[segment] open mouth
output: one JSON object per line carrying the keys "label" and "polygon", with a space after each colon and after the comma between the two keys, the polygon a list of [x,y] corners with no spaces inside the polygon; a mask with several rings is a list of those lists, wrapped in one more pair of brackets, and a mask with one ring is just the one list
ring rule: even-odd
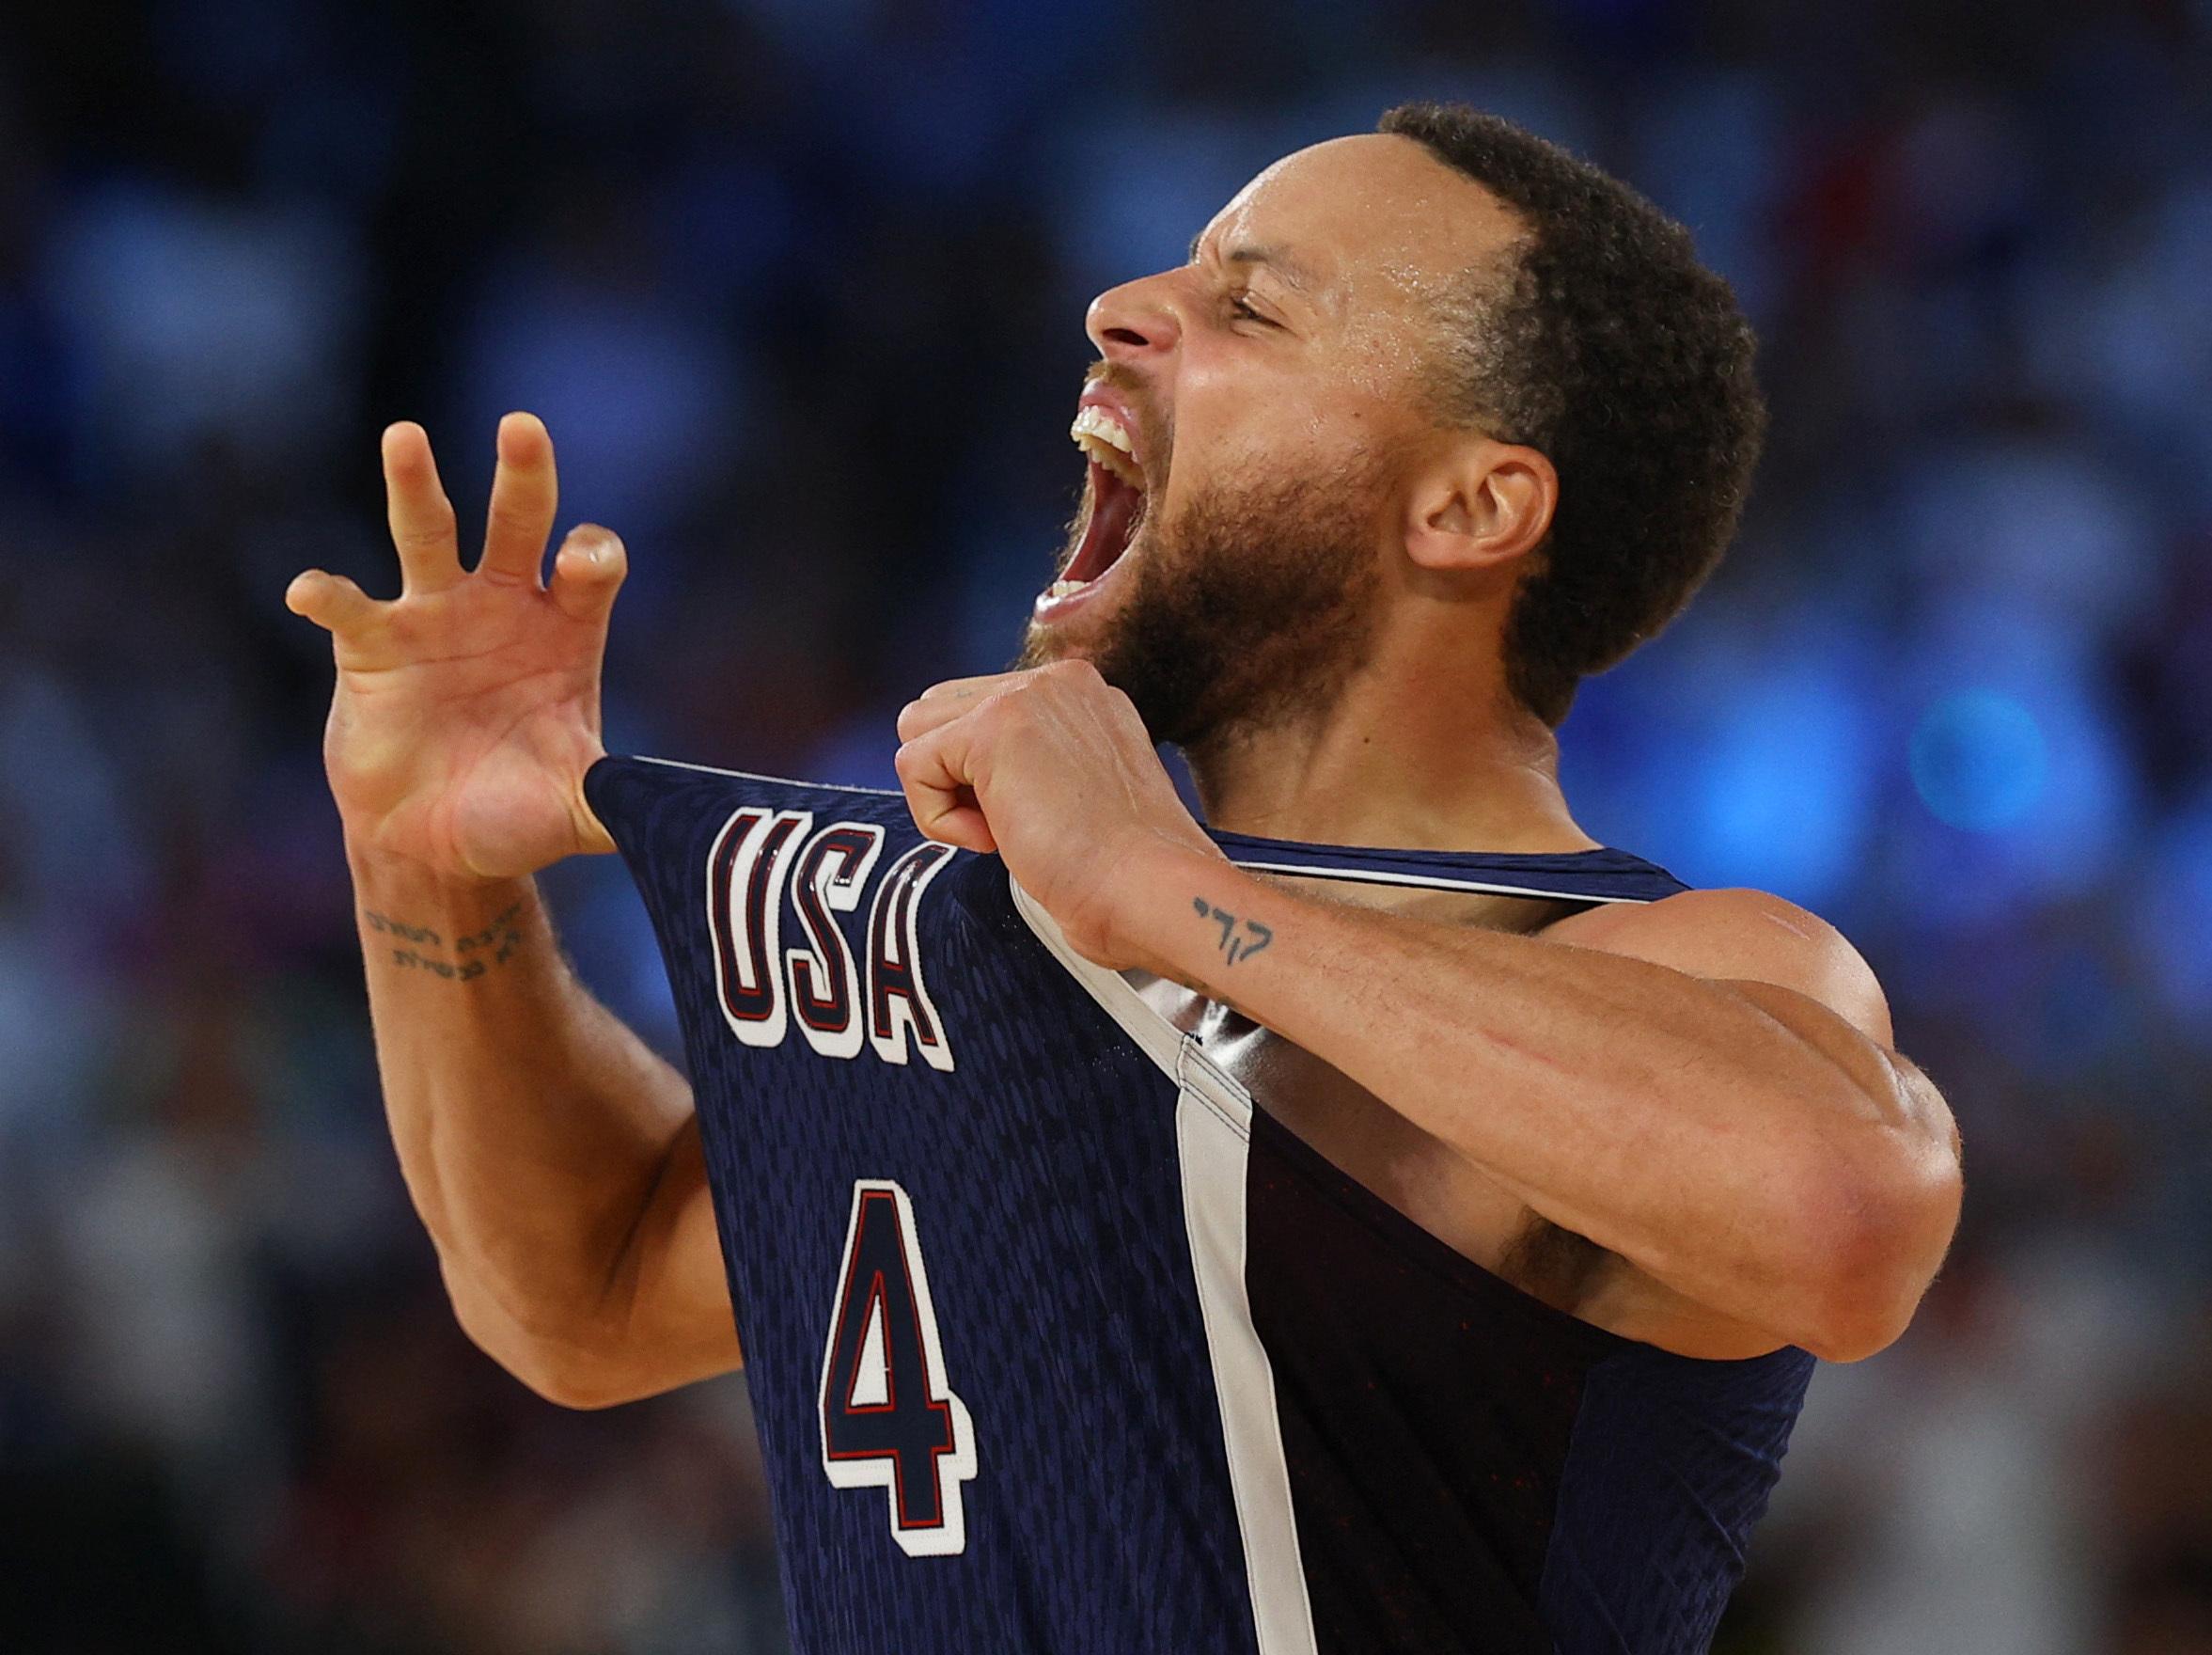
{"label": "open mouth", "polygon": [[1120,562],[1142,524],[1148,497],[1144,473],[1137,458],[1134,436],[1114,410],[1093,403],[1081,405],[1069,433],[1089,461],[1082,526],[1074,555],[1043,597],[1047,602],[1073,598],[1101,579]]}

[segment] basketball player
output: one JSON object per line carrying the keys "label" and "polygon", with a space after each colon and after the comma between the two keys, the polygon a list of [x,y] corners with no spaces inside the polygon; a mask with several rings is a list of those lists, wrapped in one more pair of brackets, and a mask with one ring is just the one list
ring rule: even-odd
{"label": "basketball player", "polygon": [[[1100,295],[1074,433],[1089,463],[1083,507],[1013,672],[936,686],[900,715],[902,795],[820,788],[603,752],[596,679],[625,550],[603,528],[574,529],[540,580],[556,505],[552,446],[529,416],[502,422],[486,544],[471,573],[419,427],[388,430],[383,450],[404,593],[388,603],[310,571],[288,602],[335,635],[338,679],[325,749],[357,890],[376,1041],[397,1148],[463,1326],[543,1395],[588,1408],[749,1368],[798,1648],[876,1652],[1692,1651],[1708,1644],[1817,1359],[1859,1360],[1899,1335],[1944,1254],[1961,1199],[1957,1139],[1942,1097],[1893,1047],[1883,992],[1850,944],[1812,914],[1754,890],[1695,890],[1578,828],[1556,782],[1556,734],[1580,676],[1613,663],[1678,610],[1733,534],[1763,426],[1745,322],[1681,230],[1622,184],[1499,120],[1426,104],[1268,167],[1206,226],[1186,263]],[[685,1036],[688,1081],[592,1001],[563,964],[531,874],[564,856],[620,848],[662,938]],[[1179,802],[1153,743],[1186,753],[1209,826]]]}

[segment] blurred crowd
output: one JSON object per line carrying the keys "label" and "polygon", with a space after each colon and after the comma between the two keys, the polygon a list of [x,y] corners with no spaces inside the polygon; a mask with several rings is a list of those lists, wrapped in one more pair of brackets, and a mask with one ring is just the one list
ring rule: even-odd
{"label": "blurred crowd", "polygon": [[[2208,1655],[2212,1619],[2212,3],[1799,0],[1362,0],[1061,7],[1045,0],[35,0],[0,9],[0,1649],[22,1654],[645,1655],[780,1650],[775,1559],[740,1379],[598,1415],[540,1403],[456,1331],[384,1138],[343,859],[319,760],[328,641],[280,604],[290,575],[322,564],[390,594],[374,443],[392,418],[427,423],[465,522],[478,511],[501,411],[538,410],[559,444],[564,516],[616,526],[633,554],[607,672],[610,747],[842,782],[886,781],[895,707],[933,678],[1004,665],[1080,481],[1066,441],[1092,292],[1166,264],[1252,170],[1412,95],[1467,98],[1619,170],[1691,226],[1761,328],[1774,439],[1738,548],[1678,627],[1586,690],[1563,731],[1565,781],[1583,826],[1699,883],[1774,889],[1837,922],[1888,984],[1901,1044],[1949,1093],[1967,1139],[1968,1220],[1915,1329],[1874,1362],[1822,1371],[1718,1648],[1738,1655]],[[595,860],[546,880],[586,980],[665,1050],[677,1040],[654,946],[620,868]]]}

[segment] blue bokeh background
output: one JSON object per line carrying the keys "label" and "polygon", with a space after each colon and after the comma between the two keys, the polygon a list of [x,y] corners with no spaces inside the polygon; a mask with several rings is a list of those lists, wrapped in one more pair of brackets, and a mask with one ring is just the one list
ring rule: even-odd
{"label": "blue bokeh background", "polygon": [[[2202,1655],[2212,1650],[2212,4],[1898,0],[1373,0],[1050,5],[1042,0],[31,0],[0,15],[0,1647],[11,1651],[670,1652],[779,1649],[773,1561],[740,1382],[585,1417],[531,1399],[456,1332],[384,1139],[336,821],[319,770],[327,642],[279,602],[298,568],[331,566],[388,595],[374,439],[391,418],[428,423],[465,520],[481,503],[497,415],[533,407],[560,444],[565,516],[614,524],[633,549],[607,681],[611,746],[840,781],[886,780],[895,707],[933,678],[1003,665],[1079,481],[1066,436],[1092,292],[1181,259],[1190,234],[1262,164],[1412,96],[1460,97],[1525,122],[1624,173],[1688,223],[1760,325],[1775,433],[1739,546],[1678,627],[1587,689],[1564,730],[1564,780],[1583,825],[1698,883],[1768,887],[1833,919],[1884,976],[1903,1046],[1948,1090],[1969,1143],[1968,1222],[1916,1329],[1874,1363],[1824,1371],[1719,1647],[1742,1655]],[[549,875],[573,954],[606,1001],[664,1047],[674,1042],[657,956],[619,868],[592,863]]]}

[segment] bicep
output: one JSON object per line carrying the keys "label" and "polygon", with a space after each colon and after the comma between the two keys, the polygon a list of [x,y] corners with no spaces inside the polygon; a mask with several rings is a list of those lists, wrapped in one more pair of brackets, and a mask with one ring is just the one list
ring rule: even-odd
{"label": "bicep", "polygon": [[[1899,1193],[1900,1229],[1910,1228],[1910,1255],[1927,1267],[1913,1272],[1924,1287],[1956,1222],[1960,1143],[1945,1098],[1917,1065],[1895,1050],[1890,1008],[1874,973],[1855,949],[1823,920],[1766,893],[1745,891],[1693,891],[1642,907],[1597,910],[1554,927],[1558,940],[1637,958],[1684,973],[1753,1009],[1851,1080],[1848,1090],[1828,1089],[1828,1096],[1855,1099],[1861,1113],[1885,1130],[1885,1188]],[[1686,1355],[1748,1355],[1774,1336],[1698,1304],[1623,1260],[1593,1321]]]}
{"label": "bicep", "polygon": [[1749,998],[1794,1026],[1808,1002],[1886,1048],[1893,1037],[1890,1009],[1879,981],[1857,949],[1827,921],[1769,893],[1746,889],[1688,891],[1649,905],[1615,905],[1571,916],[1544,933],[1559,941],[1642,960],[1740,992],[1752,988],[1786,990],[1792,999]]}
{"label": "bicep", "polygon": [[1680,972],[1749,1005],[1833,1064],[1897,1122],[1952,1131],[1947,1109],[1923,1075],[1892,1048],[1893,1025],[1886,996],[1868,963],[1842,934],[1821,918],[1765,891],[1729,889],[1687,891],[1651,905],[1614,907],[1575,916],[1552,929],[1558,940],[1638,959]]}

